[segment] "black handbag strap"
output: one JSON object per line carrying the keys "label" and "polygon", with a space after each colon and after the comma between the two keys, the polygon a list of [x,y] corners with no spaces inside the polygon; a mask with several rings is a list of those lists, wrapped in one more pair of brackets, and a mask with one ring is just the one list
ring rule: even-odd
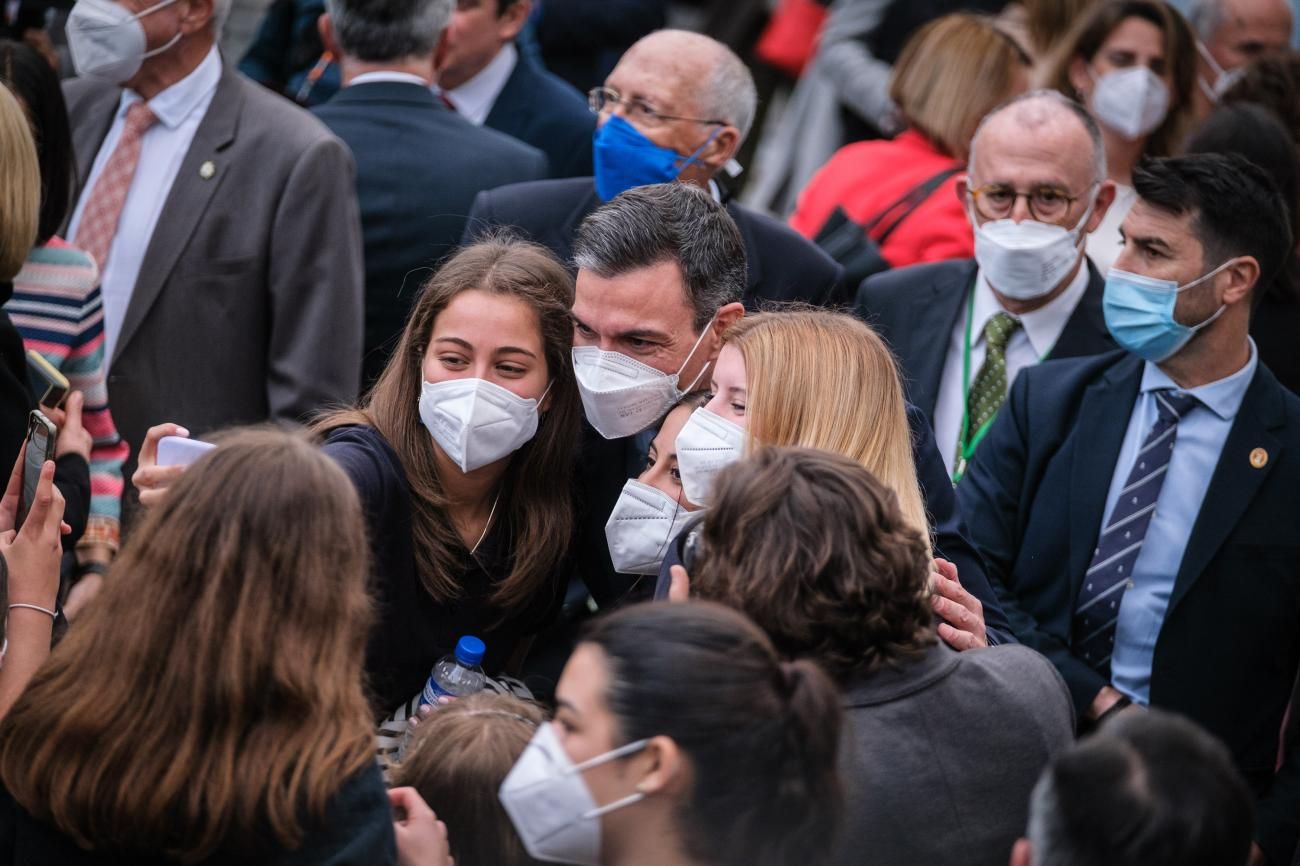
{"label": "black handbag strap", "polygon": [[[909,190],[874,217],[861,225],[863,234],[873,239],[878,245],[882,245],[898,226],[905,220],[947,180],[962,170],[962,166],[955,166],[943,170]],[[904,211],[879,235],[873,237],[872,233],[884,219],[901,207]]]}

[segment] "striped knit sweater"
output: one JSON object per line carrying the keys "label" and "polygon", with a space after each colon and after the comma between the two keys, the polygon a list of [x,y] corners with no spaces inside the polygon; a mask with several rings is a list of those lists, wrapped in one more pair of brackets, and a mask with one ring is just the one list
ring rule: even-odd
{"label": "striped knit sweater", "polygon": [[89,524],[82,543],[103,542],[116,549],[119,536],[120,503],[123,489],[122,465],[130,450],[117,431],[109,410],[105,374],[103,317],[98,268],[89,255],[55,237],[31,252],[19,274],[15,277],[13,298],[3,306],[22,336],[26,349],[35,349],[67,377],[72,388],[84,393],[83,426],[93,438],[90,466],[92,499]]}

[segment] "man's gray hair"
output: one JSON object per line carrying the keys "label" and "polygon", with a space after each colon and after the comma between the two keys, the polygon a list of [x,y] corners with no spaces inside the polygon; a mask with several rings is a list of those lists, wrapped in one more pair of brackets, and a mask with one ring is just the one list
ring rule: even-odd
{"label": "man's gray hair", "polygon": [[750,69],[731,49],[719,43],[719,57],[708,85],[701,88],[698,98],[706,118],[725,120],[740,131],[742,140],[747,137],[752,128],[757,110],[757,91]]}
{"label": "man's gray hair", "polygon": [[702,189],[681,181],[632,188],[595,210],[582,222],[574,247],[574,264],[606,280],[668,261],[676,262],[681,270],[687,302],[695,312],[694,327],[698,334],[724,305],[741,300],[747,281],[745,248],[740,232],[726,209]]}
{"label": "man's gray hair", "polygon": [[1222,5],[1222,0],[1191,0],[1187,8],[1186,17],[1203,44],[1211,41],[1215,33],[1223,23],[1225,15]]}
{"label": "man's gray hair", "polygon": [[1105,149],[1101,129],[1090,113],[1079,103],[1055,90],[1047,89],[1039,89],[1022,94],[1001,104],[990,111],[980,122],[970,144],[968,166],[974,166],[977,145],[981,135],[987,125],[995,116],[1018,105],[1033,101],[1047,101],[1067,110],[1078,119],[1086,131],[1092,147],[1094,180],[1099,183],[1107,178],[1107,167]]}
{"label": "man's gray hair", "polygon": [[421,57],[432,54],[443,31],[449,24],[456,0],[326,0],[326,10],[330,16],[335,36],[343,53],[358,60],[373,63],[391,62],[410,57]]}

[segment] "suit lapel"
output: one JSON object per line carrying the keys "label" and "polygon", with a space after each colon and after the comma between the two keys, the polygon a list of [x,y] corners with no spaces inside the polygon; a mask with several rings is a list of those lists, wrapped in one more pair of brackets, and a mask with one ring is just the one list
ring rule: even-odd
{"label": "suit lapel", "polygon": [[504,125],[517,125],[522,116],[516,107],[522,102],[527,105],[527,98],[523,91],[526,84],[525,76],[527,72],[524,68],[528,61],[521,53],[505,84],[499,93],[485,120],[484,125],[498,130]]}
{"label": "suit lapel", "polygon": [[[244,97],[237,74],[227,65],[223,65],[222,77],[212,101],[183,160],[168,195],[142,262],[138,278],[130,299],[112,361],[117,360],[140,326],[191,238],[210,200],[230,170],[230,160],[223,154],[234,140]],[[202,168],[210,161],[215,172]]]}
{"label": "suit lapel", "polygon": [[953,331],[961,320],[977,268],[973,259],[966,266],[949,269],[932,284],[910,298],[911,316],[902,333],[894,336],[899,340],[899,351],[909,382],[909,398],[930,417],[934,417],[945,363]]}
{"label": "suit lapel", "polygon": [[[1238,523],[1258,491],[1282,456],[1282,440],[1273,432],[1285,425],[1285,412],[1281,387],[1267,368],[1260,364],[1230,430],[1183,555],[1169,605],[1171,611],[1186,595]],[[1267,453],[1267,464],[1255,469],[1250,456],[1259,447]]]}
{"label": "suit lapel", "polygon": [[1136,356],[1126,355],[1085,391],[1072,436],[1074,448],[1069,495],[1069,578],[1076,584],[1082,577],[1094,552],[1105,509],[1107,496],[1141,381],[1142,363]]}
{"label": "suit lapel", "polygon": [[1102,304],[1104,289],[1104,280],[1089,259],[1085,259],[1089,272],[1089,285],[1067,322],[1059,338],[1048,354],[1048,358],[1076,357],[1097,354],[1116,348],[1105,323]]}

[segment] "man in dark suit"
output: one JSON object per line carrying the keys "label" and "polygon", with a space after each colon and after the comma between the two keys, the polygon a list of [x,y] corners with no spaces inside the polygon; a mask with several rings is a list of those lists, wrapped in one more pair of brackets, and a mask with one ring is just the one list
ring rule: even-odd
{"label": "man in dark suit", "polygon": [[[362,262],[352,160],[345,146],[308,113],[243,77],[222,59],[215,45],[227,0],[199,0],[160,6],[151,0],[125,0],[117,5],[128,26],[144,28],[144,43],[104,38],[104,22],[71,15],[68,34],[81,77],[64,84],[79,172],[77,202],[65,235],[95,258],[101,270],[109,397],[121,436],[137,451],[149,427],[170,417],[197,435],[235,423],[301,419],[324,405],[357,398],[361,352]],[[133,460],[123,470],[131,479]]]}
{"label": "man in dark suit", "polygon": [[584,95],[567,82],[541,67],[533,57],[516,49],[515,40],[527,22],[533,6],[532,0],[459,0],[451,18],[443,48],[438,57],[437,83],[446,99],[470,122],[496,129],[545,152],[550,165],[550,177],[586,177],[592,174],[591,137],[596,125]]}
{"label": "man in dark suit", "polygon": [[740,230],[748,258],[748,279],[743,301],[752,310],[763,300],[797,300],[821,305],[837,301],[841,268],[817,247],[781,223],[729,200],[713,178],[730,162],[752,123],[756,104],[754,84],[747,68],[727,47],[707,37],[681,31],[661,31],[645,38],[629,49],[600,90],[594,91],[593,104],[600,107],[600,127],[595,140],[596,176],[517,185],[481,194],[475,202],[465,240],[497,226],[514,226],[568,262],[572,256],[574,239],[584,218],[603,202],[632,187],[678,179],[710,191],[727,209]]}
{"label": "man in dark suit", "polygon": [[1300,739],[1293,728],[1285,735],[1285,763],[1275,772],[1284,723],[1300,670],[1300,542],[1295,531],[1295,495],[1300,486],[1300,399],[1284,390],[1259,359],[1248,332],[1252,296],[1275,274],[1292,247],[1286,206],[1260,170],[1239,156],[1199,155],[1151,162],[1133,175],[1138,199],[1124,222],[1125,247],[1106,283],[1104,305],[1107,322],[1124,352],[1044,363],[1024,370],[957,492],[973,538],[983,553],[1018,638],[1053,660],[1070,688],[1080,721],[1093,725],[1133,703],[1187,714],[1226,743],[1258,799],[1257,862],[1290,863],[1300,832]]}
{"label": "man in dark suit", "polygon": [[[1085,256],[1086,236],[1100,224],[1114,196],[1114,184],[1106,179],[1105,154],[1098,125],[1082,107],[1052,91],[1027,94],[988,114],[973,139],[968,176],[957,183],[977,238],[975,259],[935,263],[888,272],[865,281],[857,296],[857,312],[881,332],[898,356],[911,401],[932,419],[948,472],[958,480],[1019,371],[1044,359],[1094,354],[1115,348],[1101,315],[1103,280]],[[1026,250],[1020,236],[1058,239]]]}
{"label": "man in dark suit", "polygon": [[437,263],[459,242],[471,202],[481,190],[547,175],[545,154],[494,130],[480,128],[447,109],[430,90],[435,52],[451,14],[452,0],[331,0],[321,21],[322,36],[330,50],[341,58],[344,89],[327,104],[314,109],[318,117],[351,148],[357,165],[357,188],[365,246],[366,290],[363,380],[368,385],[382,372],[417,291]]}
{"label": "man in dark suit", "polygon": [[[644,469],[647,446],[662,418],[682,395],[707,386],[727,328],[745,314],[740,299],[746,279],[743,239],[726,210],[704,192],[690,185],[670,183],[637,187],[596,210],[584,223],[575,244],[578,270],[574,307],[574,365],[587,419],[579,483],[582,500],[582,538],[577,547],[582,573],[599,604],[617,602],[628,590],[634,579],[615,574],[606,542],[604,527],[626,481]],[[985,623],[1005,638],[1011,631],[985,576],[979,557],[964,536],[954,498],[921,412],[910,410],[918,477],[934,527],[936,554],[954,561],[962,585],[983,604]],[[984,624],[979,624],[977,644],[984,641]],[[969,646],[969,633],[954,639]],[[654,582],[642,582],[648,594]]]}

